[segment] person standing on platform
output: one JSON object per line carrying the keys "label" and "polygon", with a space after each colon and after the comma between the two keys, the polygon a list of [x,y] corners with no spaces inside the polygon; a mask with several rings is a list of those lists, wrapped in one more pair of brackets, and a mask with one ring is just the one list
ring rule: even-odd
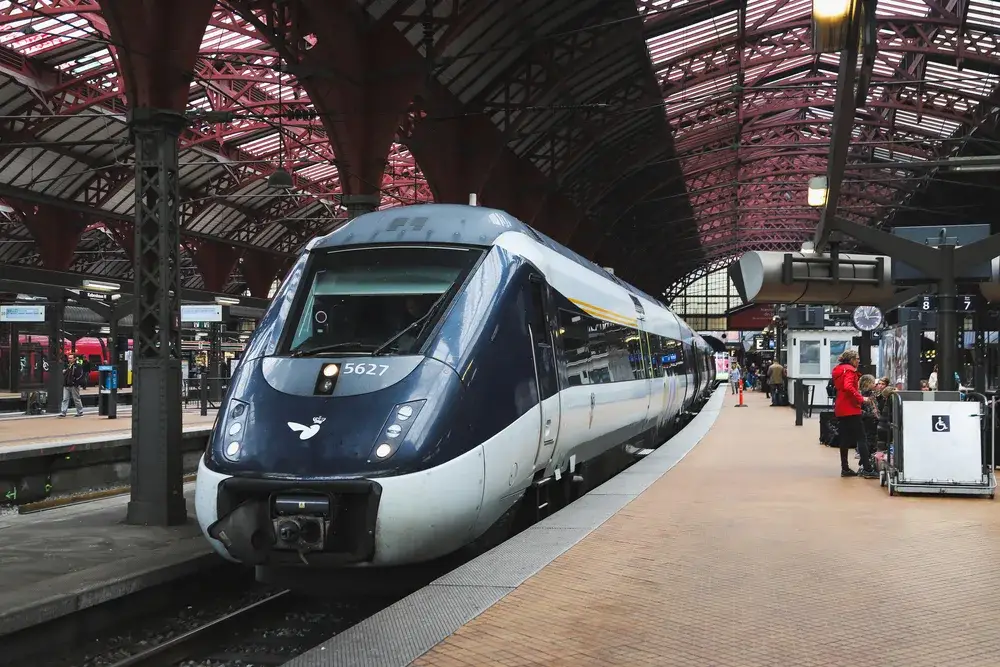
{"label": "person standing on platform", "polygon": [[737,394],[738,390],[739,383],[741,378],[741,370],[738,363],[734,363],[731,368],[729,378],[731,385],[732,390],[732,394]]}
{"label": "person standing on platform", "polygon": [[781,386],[784,382],[784,368],[778,361],[776,357],[767,372],[767,381],[770,389],[771,405],[778,405],[778,398]]}
{"label": "person standing on platform", "polygon": [[[863,397],[859,389],[859,356],[856,350],[850,349],[841,354],[832,375],[836,391],[834,413],[837,419],[841,465],[841,477],[849,477],[858,474],[865,478],[878,478],[873,466],[871,454],[868,450],[866,435],[862,419],[862,407],[866,401],[871,401],[871,397]],[[853,448],[857,449],[862,467],[859,473],[851,471],[848,461],[848,451]]]}
{"label": "person standing on platform", "polygon": [[83,408],[80,391],[85,382],[85,372],[81,365],[76,364],[76,358],[74,354],[69,354],[66,358],[66,364],[63,374],[63,394],[60,417],[66,417],[70,401],[72,401],[76,410],[76,417],[81,417],[83,414]]}

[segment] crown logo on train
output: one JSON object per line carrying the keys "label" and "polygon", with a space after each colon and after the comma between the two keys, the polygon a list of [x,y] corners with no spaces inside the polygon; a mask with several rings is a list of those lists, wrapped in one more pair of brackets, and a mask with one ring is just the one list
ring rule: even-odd
{"label": "crown logo on train", "polygon": [[317,416],[319,417],[314,417],[312,421],[313,421],[314,424],[320,425],[326,421],[326,418],[321,416]]}

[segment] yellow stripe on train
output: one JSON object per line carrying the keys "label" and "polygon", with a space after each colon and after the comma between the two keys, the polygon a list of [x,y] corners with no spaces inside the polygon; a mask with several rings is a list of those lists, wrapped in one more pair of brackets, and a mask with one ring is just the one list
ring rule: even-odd
{"label": "yellow stripe on train", "polygon": [[637,328],[637,319],[629,317],[615,312],[577,299],[569,298],[570,301],[584,310],[587,314],[598,318],[607,320],[630,327]]}

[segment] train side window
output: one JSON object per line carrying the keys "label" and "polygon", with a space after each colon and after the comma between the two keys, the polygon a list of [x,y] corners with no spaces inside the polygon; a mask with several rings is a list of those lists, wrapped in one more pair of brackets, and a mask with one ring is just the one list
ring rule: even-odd
{"label": "train side window", "polygon": [[539,382],[540,399],[544,400],[558,392],[558,385],[554,350],[551,344],[551,340],[545,306],[545,284],[532,278],[529,282],[529,290],[528,323],[531,330],[534,343]]}
{"label": "train side window", "polygon": [[638,331],[624,326],[601,320],[594,319],[590,326],[590,347],[594,360],[600,359],[603,372],[597,377],[603,382],[619,382],[642,379],[642,359]]}
{"label": "train side window", "polygon": [[574,386],[592,384],[591,373],[592,369],[590,361],[591,353],[589,342],[587,316],[560,309],[558,313],[559,328],[557,333],[565,355],[569,385]]}
{"label": "train side window", "polygon": [[679,342],[671,339],[664,339],[663,350],[661,354],[661,359],[666,375],[671,376],[675,376],[682,373],[681,365],[683,362],[682,346]]}
{"label": "train side window", "polygon": [[659,335],[653,334],[649,334],[649,349],[651,373],[653,378],[658,378],[663,377],[662,348],[662,339]]}

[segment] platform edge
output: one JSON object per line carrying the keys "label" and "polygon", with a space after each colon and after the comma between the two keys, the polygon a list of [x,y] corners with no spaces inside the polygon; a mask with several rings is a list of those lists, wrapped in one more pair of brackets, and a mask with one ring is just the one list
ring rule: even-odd
{"label": "platform edge", "polygon": [[[582,497],[576,502],[369,618],[286,663],[283,667],[405,667],[469,622],[484,612],[594,531],[680,462],[707,434],[718,418],[727,390],[723,386],[716,390],[701,411],[686,427],[644,459]],[[619,490],[611,484],[627,473],[650,482]],[[519,559],[524,549],[540,549],[539,558],[529,564]],[[494,583],[467,582],[478,573]],[[580,506],[588,498],[594,499]]]}

